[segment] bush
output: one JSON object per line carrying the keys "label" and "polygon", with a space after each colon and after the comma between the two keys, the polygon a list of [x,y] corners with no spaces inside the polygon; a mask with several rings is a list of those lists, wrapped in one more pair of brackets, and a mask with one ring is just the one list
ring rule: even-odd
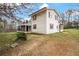
{"label": "bush", "polygon": [[64,29],[78,29],[79,27],[79,26],[64,26]]}
{"label": "bush", "polygon": [[24,41],[27,40],[27,36],[26,33],[22,32],[18,32],[17,34],[17,38],[16,41],[20,40]]}

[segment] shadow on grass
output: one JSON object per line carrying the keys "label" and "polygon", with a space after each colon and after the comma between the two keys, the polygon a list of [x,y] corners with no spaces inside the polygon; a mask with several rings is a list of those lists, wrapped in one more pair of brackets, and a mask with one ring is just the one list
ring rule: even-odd
{"label": "shadow on grass", "polygon": [[37,33],[26,33],[28,34],[39,35],[45,35],[47,34]]}

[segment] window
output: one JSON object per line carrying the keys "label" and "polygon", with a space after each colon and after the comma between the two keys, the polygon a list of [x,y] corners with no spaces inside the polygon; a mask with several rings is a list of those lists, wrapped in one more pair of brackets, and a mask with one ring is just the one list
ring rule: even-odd
{"label": "window", "polygon": [[50,19],[50,12],[48,12],[48,16]]}
{"label": "window", "polygon": [[50,24],[50,29],[53,29],[53,24]]}
{"label": "window", "polygon": [[33,17],[33,20],[37,20],[35,19],[37,18],[35,14]]}
{"label": "window", "polygon": [[57,29],[59,29],[59,26],[57,24]]}
{"label": "window", "polygon": [[36,29],[36,24],[34,24],[33,27],[33,29]]}
{"label": "window", "polygon": [[56,14],[55,16],[55,20],[58,20],[58,16]]}
{"label": "window", "polygon": [[51,18],[52,18],[52,15],[49,11],[48,13],[48,17]]}

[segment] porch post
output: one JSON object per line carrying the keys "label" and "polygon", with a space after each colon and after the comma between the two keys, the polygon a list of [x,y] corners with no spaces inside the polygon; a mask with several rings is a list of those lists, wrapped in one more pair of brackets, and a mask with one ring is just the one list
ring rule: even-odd
{"label": "porch post", "polygon": [[26,23],[25,25],[25,33],[26,31]]}
{"label": "porch post", "polygon": [[20,30],[18,31],[22,31],[21,24],[20,26]]}

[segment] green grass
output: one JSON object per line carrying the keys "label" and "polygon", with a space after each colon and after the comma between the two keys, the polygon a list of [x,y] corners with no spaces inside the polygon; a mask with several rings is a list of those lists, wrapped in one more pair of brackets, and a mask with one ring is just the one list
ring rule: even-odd
{"label": "green grass", "polygon": [[71,38],[73,40],[79,40],[79,30],[75,29],[66,29],[62,32],[60,32],[49,34],[44,35],[42,34],[39,35],[35,33],[36,34],[28,34],[30,38],[30,39],[34,38],[38,37],[36,38],[42,38],[40,37],[45,38],[52,38],[50,39],[55,38],[63,40],[64,39],[65,40]]}
{"label": "green grass", "polygon": [[16,32],[9,32],[7,33],[0,33],[0,47],[3,48],[7,47],[8,46],[13,43],[16,39]]}

